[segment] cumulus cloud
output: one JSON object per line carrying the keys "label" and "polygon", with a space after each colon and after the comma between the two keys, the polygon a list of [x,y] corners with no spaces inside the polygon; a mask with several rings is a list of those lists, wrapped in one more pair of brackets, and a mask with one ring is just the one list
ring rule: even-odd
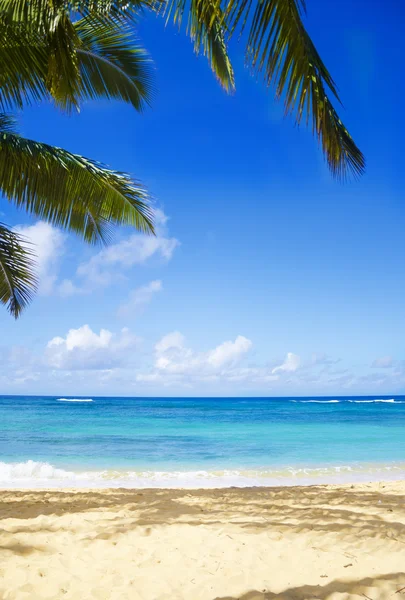
{"label": "cumulus cloud", "polygon": [[35,224],[30,226],[20,225],[14,229],[28,241],[27,247],[35,253],[36,257],[36,267],[39,283],[38,292],[43,295],[51,294],[54,290],[57,277],[57,271],[60,259],[64,251],[64,247],[65,237],[63,233],[46,222],[40,221]]}
{"label": "cumulus cloud", "polygon": [[155,209],[155,226],[156,236],[150,236],[138,233],[134,233],[125,239],[102,250],[83,263],[78,266],[76,274],[78,281],[65,280],[60,289],[60,293],[65,296],[83,293],[89,293],[95,288],[108,286],[118,279],[124,277],[125,272],[137,265],[142,265],[154,258],[166,261],[171,259],[175,249],[179,246],[179,241],[175,238],[169,236],[167,226],[168,218],[162,210]]}
{"label": "cumulus cloud", "polygon": [[294,372],[300,367],[301,361],[299,356],[291,352],[288,352],[283,363],[277,366],[272,369],[272,374],[284,372]]}
{"label": "cumulus cloud", "polygon": [[140,373],[137,377],[137,381],[170,381],[167,377],[175,377],[178,382],[180,378],[189,377],[194,379],[205,380],[215,377],[226,378],[252,346],[252,342],[243,336],[238,335],[234,341],[227,341],[206,352],[197,352],[187,347],[184,336],[179,331],[174,331],[161,338],[155,345],[155,358],[154,369],[148,373]]}
{"label": "cumulus cloud", "polygon": [[61,297],[67,297],[75,295],[85,294],[90,292],[90,290],[76,285],[72,281],[68,279],[64,279],[58,286],[58,292]]}
{"label": "cumulus cloud", "polygon": [[174,331],[162,337],[160,341],[156,343],[155,347],[155,351],[159,354],[164,353],[169,350],[173,348],[177,349],[181,349],[185,344],[185,338],[179,331]]}
{"label": "cumulus cloud", "polygon": [[38,393],[48,392],[81,394],[101,392],[114,394],[161,393],[166,387],[176,391],[189,390],[194,393],[219,395],[245,392],[251,394],[255,391],[271,395],[290,394],[307,395],[313,393],[328,395],[346,391],[357,394],[366,393],[379,389],[379,393],[391,393],[402,390],[405,384],[405,363],[396,359],[394,368],[377,372],[369,368],[355,372],[350,369],[332,369],[327,365],[319,369],[319,365],[324,363],[289,352],[283,361],[273,361],[252,363],[250,353],[253,346],[252,341],[240,334],[205,351],[191,348],[181,332],[173,331],[162,337],[151,347],[144,343],[126,327],[116,332],[107,328],[93,329],[87,324],[69,330],[52,338],[40,348],[27,348],[23,346],[0,346],[0,361],[4,368],[0,376],[0,384],[4,390]]}
{"label": "cumulus cloud", "polygon": [[162,282],[159,280],[154,280],[145,285],[132,290],[129,295],[127,302],[123,304],[119,307],[117,312],[118,316],[123,317],[136,314],[142,311],[145,306],[151,302],[156,293],[160,292],[162,289]]}
{"label": "cumulus cloud", "polygon": [[395,367],[396,363],[391,356],[386,356],[375,359],[374,362],[373,360],[371,367],[374,368],[390,368]]}
{"label": "cumulus cloud", "polygon": [[119,366],[126,363],[131,350],[135,348],[140,342],[139,338],[131,333],[127,328],[123,328],[117,335],[106,329],[101,329],[99,333],[94,332],[87,324],[77,329],[70,329],[65,337],[58,336],[51,339],[47,344],[45,354],[45,360],[47,365],[54,368],[68,370],[107,369]]}
{"label": "cumulus cloud", "polygon": [[245,337],[238,335],[234,342],[228,341],[224,342],[208,353],[207,358],[207,362],[215,368],[220,367],[231,362],[238,361],[242,355],[249,351],[252,345],[251,341]]}

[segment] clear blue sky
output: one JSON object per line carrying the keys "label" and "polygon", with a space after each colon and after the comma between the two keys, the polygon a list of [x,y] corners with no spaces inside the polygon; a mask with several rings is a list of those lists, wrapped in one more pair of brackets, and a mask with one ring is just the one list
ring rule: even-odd
{"label": "clear blue sky", "polygon": [[160,209],[158,240],[145,240],[129,231],[117,231],[114,247],[103,253],[14,211],[2,201],[2,221],[19,226],[40,245],[41,292],[19,322],[14,322],[3,309],[0,314],[1,393],[154,395],[240,395],[394,393],[405,392],[405,235],[403,143],[405,128],[402,117],[404,90],[403,70],[405,10],[394,0],[380,3],[363,0],[308,0],[308,29],[339,87],[344,106],[340,114],[367,158],[367,174],[358,181],[344,184],[332,180],[312,134],[284,117],[282,107],[273,100],[273,95],[244,70],[242,46],[234,43],[230,49],[236,73],[237,92],[230,98],[219,88],[203,56],[196,58],[187,38],[153,17],[139,23],[139,36],[155,60],[157,96],[153,107],[141,115],[121,103],[87,103],[79,115],[67,117],[47,105],[29,109],[18,115],[24,136],[55,144],[129,172],[148,186]]}

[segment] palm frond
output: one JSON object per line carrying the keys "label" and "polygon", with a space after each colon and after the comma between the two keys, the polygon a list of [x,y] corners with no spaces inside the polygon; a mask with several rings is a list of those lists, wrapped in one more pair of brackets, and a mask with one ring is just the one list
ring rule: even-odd
{"label": "palm frond", "polygon": [[192,3],[189,20],[189,30],[192,40],[194,40],[194,48],[197,53],[202,45],[204,55],[207,57],[212,70],[216,76],[219,82],[227,92],[233,92],[235,89],[234,71],[227,50],[227,46],[224,35],[223,20],[223,16],[213,4],[205,10],[201,10],[201,5],[199,0],[192,0]]}
{"label": "palm frond", "polygon": [[[75,2],[63,0],[33,0],[29,2],[17,0],[0,0],[0,33],[2,41],[1,53],[12,52],[3,63],[8,65],[0,77],[1,92],[0,97],[1,110],[7,110],[16,105],[20,107],[30,99],[36,101],[48,94],[65,110],[78,109],[83,87],[86,94],[96,96],[98,90],[109,97],[120,97],[135,104],[135,83],[139,93],[147,94],[150,90],[149,75],[146,54],[135,46],[131,61],[129,43],[134,41],[129,34],[128,21],[134,19],[141,6],[147,5],[147,0],[124,1],[116,0],[111,2],[86,0]],[[86,36],[87,50],[86,56],[83,51],[80,66],[78,52],[81,45],[77,30],[72,21],[75,15],[86,15],[86,23],[81,24],[82,34]],[[97,76],[103,57],[104,63],[101,74]],[[115,30],[107,35],[107,24]],[[118,31],[120,27],[124,28],[121,41]],[[95,29],[93,40],[90,35],[91,28]],[[82,85],[82,73],[87,81]],[[129,90],[131,79],[133,84],[131,93]]]}
{"label": "palm frond", "polygon": [[166,7],[166,18],[181,24],[184,16],[188,17],[188,27],[195,43],[207,43],[209,33],[214,31],[217,23],[226,42],[235,34],[246,35],[246,61],[254,73],[263,75],[266,84],[275,86],[276,98],[284,98],[286,114],[293,114],[297,123],[305,121],[308,126],[311,122],[315,134],[319,139],[328,164],[334,175],[344,178],[349,174],[360,175],[365,167],[364,157],[340,119],[328,95],[340,103],[337,88],[305,28],[302,19],[305,8],[305,0],[168,0]]}
{"label": "palm frond", "polygon": [[114,225],[130,225],[145,233],[154,233],[153,222],[148,194],[142,186],[124,173],[114,171],[100,164],[62,149],[23,138],[13,133],[1,129],[0,119],[0,190],[7,199],[28,212],[56,226],[75,232],[91,243],[99,241],[106,242]]}
{"label": "palm frond", "polygon": [[[23,3],[18,0],[0,0],[0,33],[6,33],[2,38],[3,51],[11,47],[12,56],[16,61],[16,72],[10,82],[6,82],[6,87],[10,88],[14,85],[17,104],[21,106],[22,87],[36,97],[47,92],[61,104],[66,104],[66,107],[77,106],[77,94],[80,83],[75,49],[77,45],[77,35],[71,21],[69,12],[64,10],[63,3],[59,0],[46,1],[38,0]],[[38,84],[35,91],[33,83]]]}
{"label": "palm frond", "polygon": [[0,26],[0,36],[4,33],[0,47],[0,62],[4,65],[0,77],[0,109],[4,111],[16,106],[22,108],[26,104],[53,97],[54,102],[68,112],[73,108],[78,108],[82,100],[102,97],[118,99],[131,104],[140,112],[146,104],[151,103],[154,94],[152,78],[152,62],[145,51],[136,42],[131,28],[127,24],[111,20],[98,21],[86,18],[73,24],[74,32],[66,59],[63,44],[54,46],[55,39],[39,40],[27,34],[20,36],[13,29]]}
{"label": "palm frond", "polygon": [[249,27],[246,51],[246,57],[255,72],[264,74],[265,83],[275,85],[277,98],[284,97],[286,114],[294,114],[298,124],[304,117],[307,123],[312,122],[314,131],[320,140],[323,150],[332,173],[343,178],[350,173],[358,175],[364,171],[365,164],[364,157],[340,119],[326,92],[327,87],[335,99],[340,102],[336,86],[305,28],[301,18],[305,4],[299,0],[263,0],[254,4],[249,0],[225,0],[224,15],[231,33]]}
{"label": "palm frond", "polygon": [[231,92],[235,90],[235,85],[233,68],[228,55],[224,32],[223,14],[216,0],[170,0],[163,5],[159,0],[153,3],[154,10],[162,12],[166,19],[166,23],[171,21],[181,29],[185,13],[187,17],[186,31],[194,45],[194,49],[197,54],[202,50],[219,82],[226,91]]}
{"label": "palm frond", "polygon": [[29,0],[0,0],[0,19],[9,24],[14,23],[30,24],[34,30],[52,31],[56,26],[61,14],[64,13],[69,15],[82,17],[91,16],[98,18],[110,17],[124,19],[133,19],[140,10],[149,4],[149,0]]}
{"label": "palm frond", "polygon": [[118,99],[132,104],[138,111],[142,110],[145,104],[150,104],[153,97],[152,72],[151,66],[152,62],[146,52],[137,43],[133,33],[133,29],[127,24],[111,19],[97,20],[87,17],[77,21],[74,25],[80,44],[77,49],[77,55],[81,81],[80,97],[92,99],[102,97]]}
{"label": "palm frond", "polygon": [[46,32],[46,46],[48,57],[48,63],[46,84],[50,94],[56,102],[66,110],[70,110],[71,107],[79,108],[79,103],[78,99],[80,92],[81,85],[77,53],[77,49],[79,42],[76,30],[67,13],[61,12],[54,21],[52,29]]}
{"label": "palm frond", "polygon": [[6,306],[11,314],[16,318],[30,301],[37,288],[37,282],[35,271],[34,253],[29,248],[26,241],[18,234],[10,229],[5,225],[0,222],[0,302]]}
{"label": "palm frond", "polygon": [[28,31],[6,25],[0,21],[0,62],[2,66],[0,74],[0,110],[9,110],[16,107],[21,109],[24,105],[41,100],[49,95],[47,87],[48,65],[48,56],[44,41],[39,39]]}

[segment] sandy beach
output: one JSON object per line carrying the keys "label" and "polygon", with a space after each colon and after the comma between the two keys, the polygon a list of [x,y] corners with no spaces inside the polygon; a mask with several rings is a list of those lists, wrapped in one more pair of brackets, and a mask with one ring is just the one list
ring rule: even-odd
{"label": "sandy beach", "polygon": [[0,499],[0,597],[5,600],[19,599],[176,600],[259,600],[280,598],[294,600],[315,599],[341,600],[352,598],[374,600],[405,598],[405,482],[360,484],[351,486],[326,486],[205,490],[1,491]]}

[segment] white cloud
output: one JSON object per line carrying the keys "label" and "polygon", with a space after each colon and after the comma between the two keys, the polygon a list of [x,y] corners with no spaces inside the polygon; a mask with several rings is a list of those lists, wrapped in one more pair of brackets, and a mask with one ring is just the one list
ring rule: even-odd
{"label": "white cloud", "polygon": [[139,344],[140,339],[132,334],[127,328],[123,328],[118,334],[114,334],[108,330],[102,328],[99,333],[93,332],[87,324],[77,329],[70,329],[65,337],[56,336],[47,343],[45,354],[45,361],[47,365],[54,368],[67,370],[108,369],[127,363],[131,355],[130,351]]}
{"label": "white cloud", "polygon": [[108,347],[112,337],[112,333],[102,328],[99,335],[93,332],[87,324],[77,329],[71,329],[66,336],[66,338],[56,337],[48,342],[47,347],[50,348],[57,346],[65,345],[67,351],[71,351],[75,349],[86,349],[84,350]]}
{"label": "white cloud", "polygon": [[57,270],[60,258],[64,250],[65,237],[63,233],[46,222],[40,221],[35,224],[30,226],[19,226],[15,227],[16,231],[26,238],[29,243],[29,248],[36,254],[36,268],[39,281],[39,287],[38,291],[40,294],[47,295],[53,292],[57,278]]}
{"label": "white cloud", "polygon": [[[126,272],[137,265],[142,265],[154,258],[166,262],[170,260],[179,242],[176,238],[169,236],[167,228],[168,218],[161,209],[155,209],[155,224],[156,236],[149,236],[138,233],[134,233],[125,239],[98,252],[87,261],[78,265],[74,279],[64,279],[58,283],[58,272],[61,258],[65,250],[66,235],[46,222],[40,221],[31,226],[21,225],[15,227],[16,232],[20,233],[27,241],[27,246],[36,254],[36,270],[39,281],[39,293],[45,296],[55,292],[62,297],[87,294],[100,287],[105,287],[115,282],[126,278]],[[140,288],[130,296],[127,307],[122,307],[123,313],[139,307],[149,301],[140,299],[139,293],[147,295],[149,290]],[[156,282],[151,282],[150,292],[158,291]]]}
{"label": "white cloud", "polygon": [[177,239],[168,235],[167,226],[168,218],[162,210],[155,209],[155,224],[156,236],[150,236],[138,233],[134,233],[127,238],[102,250],[85,262],[78,266],[76,275],[79,280],[79,285],[69,280],[65,280],[60,290],[61,295],[71,295],[83,293],[90,293],[94,288],[107,286],[119,279],[124,277],[124,272],[135,266],[144,264],[154,257],[166,261],[171,260],[174,251],[179,244]]}
{"label": "white cloud", "polygon": [[253,364],[247,361],[253,346],[252,341],[241,334],[206,351],[190,348],[180,331],[174,331],[162,337],[149,350],[142,345],[140,339],[126,328],[114,332],[106,328],[94,330],[88,325],[69,329],[62,335],[55,336],[40,348],[19,346],[0,346],[0,361],[4,368],[0,376],[0,384],[4,390],[38,393],[88,394],[99,393],[132,395],[146,393],[161,394],[166,388],[178,393],[187,389],[187,393],[223,395],[265,393],[271,395],[290,394],[307,395],[311,394],[328,395],[346,391],[357,394],[370,393],[378,387],[380,393],[395,393],[403,390],[405,383],[405,363],[394,359],[395,367],[384,369],[384,373],[367,368],[355,372],[350,369],[331,369],[329,365],[319,368],[324,361],[315,361],[310,357],[303,359],[289,351],[284,361]]}
{"label": "white cloud", "polygon": [[283,372],[294,372],[300,367],[301,361],[299,356],[291,352],[288,352],[286,358],[282,364],[272,369],[272,374]]}
{"label": "white cloud", "polygon": [[135,314],[141,311],[146,305],[150,303],[155,294],[163,289],[162,282],[159,280],[154,280],[143,286],[137,288],[130,292],[128,300],[118,308],[118,316],[126,316]]}
{"label": "white cloud", "polygon": [[155,350],[158,354],[163,353],[170,349],[175,348],[179,349],[183,347],[185,343],[185,338],[179,331],[174,331],[162,337],[160,341],[155,344]]}
{"label": "white cloud", "polygon": [[86,294],[90,291],[76,285],[72,281],[68,279],[64,279],[58,286],[58,292],[60,296],[64,297],[68,297],[74,295]]}
{"label": "white cloud", "polygon": [[245,337],[238,335],[234,342],[230,341],[224,342],[208,353],[206,361],[214,367],[221,367],[226,364],[231,362],[238,361],[244,353],[248,352],[252,346],[252,342]]}
{"label": "white cloud", "polygon": [[372,368],[390,368],[395,367],[396,363],[391,356],[386,356],[375,359],[372,364]]}
{"label": "white cloud", "polygon": [[162,354],[168,350],[170,350],[173,348],[179,349],[183,347],[185,343],[186,339],[183,334],[180,333],[180,331],[173,331],[165,335],[157,342],[155,346],[155,350],[157,354]]}
{"label": "white cloud", "polygon": [[238,335],[234,341],[228,341],[224,342],[208,352],[196,352],[186,346],[184,336],[176,330],[164,336],[155,346],[155,359],[154,370],[146,374],[142,373],[138,374],[137,381],[154,381],[161,380],[170,381],[167,377],[175,377],[177,381],[186,377],[201,380],[211,379],[215,377],[227,378],[231,371],[235,366],[251,348],[253,342],[242,336]]}

